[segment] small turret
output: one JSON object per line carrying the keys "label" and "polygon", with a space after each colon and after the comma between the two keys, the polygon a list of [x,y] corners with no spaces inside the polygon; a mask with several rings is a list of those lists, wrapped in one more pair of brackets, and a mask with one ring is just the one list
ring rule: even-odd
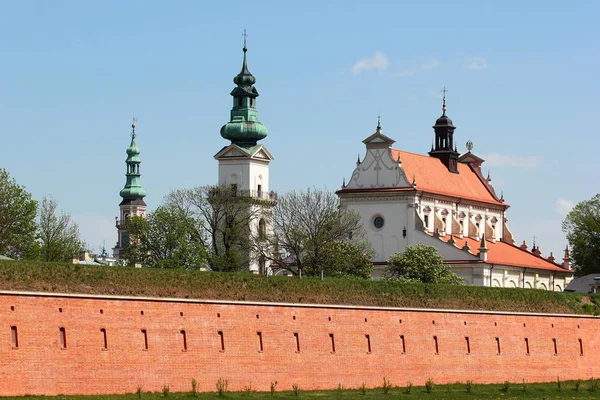
{"label": "small turret", "polygon": [[143,199],[146,195],[146,192],[141,185],[140,175],[140,168],[141,160],[139,156],[140,155],[140,151],[135,142],[136,135],[135,131],[137,119],[134,118],[134,121],[131,126],[132,127],[131,140],[130,146],[127,148],[126,152],[128,156],[126,160],[127,168],[126,179],[126,183],[124,187],[120,192],[120,195],[123,199],[123,203],[130,201],[141,201],[143,204]]}
{"label": "small turret", "polygon": [[565,269],[570,270],[571,270],[570,261],[570,257],[568,245],[567,245],[565,249],[562,267]]}
{"label": "small turret", "polygon": [[488,250],[486,241],[485,236],[485,232],[482,236],[479,249],[479,259],[485,262],[486,260],[487,262],[487,256]]}
{"label": "small turret", "polygon": [[443,91],[444,95],[443,99],[442,116],[437,119],[433,128],[435,132],[435,138],[434,145],[429,153],[430,157],[435,157],[441,160],[451,173],[458,173],[458,169],[457,164],[459,156],[453,141],[453,133],[456,128],[453,124],[452,120],[446,115],[446,98],[445,94],[447,91],[444,87]]}

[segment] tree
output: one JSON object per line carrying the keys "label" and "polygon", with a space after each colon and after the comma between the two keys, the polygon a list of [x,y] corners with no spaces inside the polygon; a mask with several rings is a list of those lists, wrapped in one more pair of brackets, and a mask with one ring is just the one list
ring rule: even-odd
{"label": "tree", "polygon": [[14,258],[35,258],[34,254],[37,244],[35,237],[36,229],[37,201],[31,199],[31,195],[25,189],[25,187],[18,185],[16,182],[5,169],[0,169],[0,255],[5,255]]}
{"label": "tree", "polygon": [[295,274],[305,269],[316,272],[320,265],[340,265],[332,260],[333,253],[329,252],[338,248],[329,247],[340,241],[351,243],[362,248],[365,253],[372,254],[364,239],[364,232],[360,219],[360,215],[352,210],[341,207],[338,198],[334,193],[322,190],[310,189],[299,192],[293,191],[279,197],[272,215],[273,232],[253,239],[255,252]]}
{"label": "tree", "polygon": [[180,268],[189,269],[198,268],[205,265],[207,257],[207,253],[202,236],[199,232],[196,221],[181,210],[164,206],[160,206],[154,211],[148,214],[148,219],[137,216],[130,217],[126,223],[126,229],[130,238],[129,245],[123,250],[123,257],[131,264],[140,263],[146,267],[161,268]]}
{"label": "tree", "polygon": [[67,261],[78,255],[85,245],[81,240],[78,225],[71,220],[71,215],[62,210],[57,216],[58,202],[52,198],[44,197],[41,202],[40,209],[40,217],[38,227],[38,236],[40,240],[41,252],[41,259],[44,261]]}
{"label": "tree", "polygon": [[180,210],[186,215],[198,221],[196,226],[206,232],[208,253],[208,262],[211,269],[218,271],[247,271],[250,259],[251,247],[251,241],[250,224],[262,217],[268,208],[263,207],[265,200],[253,198],[231,186],[222,185],[220,186],[202,186],[191,189],[177,190],[168,194],[165,200],[165,206]]}
{"label": "tree", "polygon": [[351,276],[357,277],[365,279],[370,279],[373,267],[372,263],[373,251],[369,251],[365,252],[365,248],[362,246],[342,241],[327,242],[323,247],[323,257],[320,263],[307,262],[303,272],[305,275],[318,276],[322,271],[325,276],[332,276],[336,277]]}
{"label": "tree", "polygon": [[571,255],[574,264],[574,268],[577,276],[600,272],[600,194],[596,194],[592,199],[578,203],[568,214],[562,224],[562,228],[565,233],[572,248]]}
{"label": "tree", "polygon": [[435,247],[421,244],[413,246],[406,246],[403,252],[392,255],[388,261],[388,265],[386,273],[387,278],[395,279],[420,281],[424,283],[429,283],[450,284],[457,285],[462,284],[462,279],[452,272],[449,266],[443,263],[443,260]]}

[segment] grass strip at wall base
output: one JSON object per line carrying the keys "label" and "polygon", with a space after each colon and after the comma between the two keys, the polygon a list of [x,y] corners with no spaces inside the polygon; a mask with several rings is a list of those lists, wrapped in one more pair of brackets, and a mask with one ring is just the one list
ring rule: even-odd
{"label": "grass strip at wall base", "polygon": [[269,277],[244,273],[228,273],[193,271],[187,270],[94,266],[73,264],[15,261],[0,261],[0,290],[85,294],[181,298],[194,299],[278,302],[286,303],[428,308],[522,312],[600,315],[600,294],[580,294],[548,291],[533,289],[516,289],[467,286],[429,285],[418,283],[402,283],[386,280],[364,280],[349,278],[325,278]]}

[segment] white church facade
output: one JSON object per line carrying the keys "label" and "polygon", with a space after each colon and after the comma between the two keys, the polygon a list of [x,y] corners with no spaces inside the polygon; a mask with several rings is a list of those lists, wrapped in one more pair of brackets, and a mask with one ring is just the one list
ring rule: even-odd
{"label": "white church facade", "polygon": [[481,165],[484,160],[471,153],[472,143],[467,143],[468,152],[461,155],[455,150],[453,122],[447,117],[444,97],[443,115],[434,124],[435,143],[428,155],[417,154],[391,148],[395,141],[384,135],[379,122],[375,133],[365,139],[366,153],[363,160],[358,159],[350,180],[337,192],[342,206],[355,210],[359,213],[369,240],[377,253],[374,260],[376,275],[380,275],[384,265],[392,254],[402,251],[408,245],[425,244],[434,246],[453,271],[462,278],[465,284],[481,286],[535,288],[562,292],[574,275],[569,266],[568,248],[561,264],[556,263],[553,254],[544,259],[536,246],[529,252],[524,242],[520,247],[515,246],[513,236],[507,225],[507,203],[493,191],[490,178],[482,176]]}

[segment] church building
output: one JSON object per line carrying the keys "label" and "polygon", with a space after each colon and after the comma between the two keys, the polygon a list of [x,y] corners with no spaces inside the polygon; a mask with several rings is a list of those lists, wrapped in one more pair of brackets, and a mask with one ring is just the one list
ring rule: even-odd
{"label": "church building", "polygon": [[427,156],[391,148],[395,141],[382,133],[380,120],[374,133],[363,141],[366,147],[366,156],[358,159],[350,180],[337,193],[342,205],[359,213],[369,240],[377,253],[374,260],[376,275],[380,275],[389,257],[409,245],[423,244],[435,246],[443,259],[467,285],[503,287],[537,288],[562,292],[574,275],[569,266],[568,248],[562,263],[557,263],[552,253],[544,259],[535,244],[530,252],[525,244],[515,247],[513,236],[507,225],[507,204],[502,196],[498,196],[491,184],[491,178],[482,176],[481,167],[485,161],[471,152],[474,144],[467,142],[467,153],[459,155],[454,139],[455,126],[446,113],[446,99],[444,95],[442,113],[434,125],[434,143]]}

